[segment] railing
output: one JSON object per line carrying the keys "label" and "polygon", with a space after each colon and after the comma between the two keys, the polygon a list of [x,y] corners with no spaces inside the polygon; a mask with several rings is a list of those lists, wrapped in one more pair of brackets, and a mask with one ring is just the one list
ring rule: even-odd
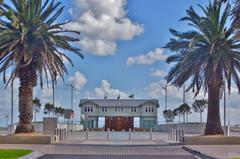
{"label": "railing", "polygon": [[56,127],[55,132],[54,134],[60,137],[59,138],[60,141],[67,140],[68,136],[68,133],[66,128],[60,129],[62,128],[57,128]]}
{"label": "railing", "polygon": [[184,129],[172,129],[169,131],[168,138],[170,141],[178,142],[181,142],[183,140],[184,134]]}
{"label": "railing", "polygon": [[86,129],[86,131],[81,133],[82,134],[81,137],[83,140],[108,140],[106,141],[115,140],[127,140],[131,141],[136,140],[144,140],[148,141],[149,140],[153,140],[153,133],[151,128],[148,132],[136,132],[131,130],[130,128],[128,132],[124,131],[120,132],[110,131],[110,129],[107,129],[107,131],[98,131],[100,132],[93,131],[89,131],[89,129]]}

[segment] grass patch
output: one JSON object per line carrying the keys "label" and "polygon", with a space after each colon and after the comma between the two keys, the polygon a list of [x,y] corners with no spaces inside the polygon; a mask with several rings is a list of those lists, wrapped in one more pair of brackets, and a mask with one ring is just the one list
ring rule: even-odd
{"label": "grass patch", "polygon": [[16,159],[20,157],[24,156],[31,153],[33,151],[29,150],[25,150],[9,149],[0,149],[0,159]]}
{"label": "grass patch", "polygon": [[230,158],[233,159],[240,159],[240,157],[233,157],[235,158]]}

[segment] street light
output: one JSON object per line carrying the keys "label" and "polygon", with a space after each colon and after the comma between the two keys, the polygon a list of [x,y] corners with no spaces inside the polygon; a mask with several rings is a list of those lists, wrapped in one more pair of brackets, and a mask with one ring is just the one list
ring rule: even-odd
{"label": "street light", "polygon": [[186,95],[185,94],[185,82],[183,85],[183,104],[186,103],[185,100]]}
{"label": "street light", "polygon": [[65,85],[71,88],[71,108],[73,111],[73,91],[75,87],[75,85],[73,84],[67,84]]}
{"label": "street light", "polygon": [[164,86],[161,87],[165,90],[165,110],[167,110],[168,105],[167,101],[168,103],[167,99],[168,100],[167,98],[168,94],[168,89],[167,91],[168,86],[172,86],[167,84]]}
{"label": "street light", "polygon": [[[75,87],[75,85],[73,84],[67,84],[65,85],[71,88],[71,109],[74,113],[73,106],[73,91]],[[72,119],[72,132],[73,130],[73,117]]]}

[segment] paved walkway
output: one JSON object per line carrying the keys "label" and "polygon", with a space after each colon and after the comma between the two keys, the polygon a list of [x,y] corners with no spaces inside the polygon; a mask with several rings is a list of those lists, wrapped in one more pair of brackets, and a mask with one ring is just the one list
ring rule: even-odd
{"label": "paved walkway", "polygon": [[189,153],[184,150],[179,146],[83,146],[77,145],[73,146],[65,145],[57,145],[47,151],[45,156],[40,157],[39,159],[74,159],[76,158],[81,159],[83,158],[90,159],[90,158],[95,159],[147,159],[145,158],[152,159],[166,159],[196,159],[193,155]]}
{"label": "paved walkway", "polygon": [[184,146],[190,149],[201,153],[202,154],[213,157],[213,158],[222,159],[229,159],[239,157],[240,159],[240,145],[187,145],[189,146]]}

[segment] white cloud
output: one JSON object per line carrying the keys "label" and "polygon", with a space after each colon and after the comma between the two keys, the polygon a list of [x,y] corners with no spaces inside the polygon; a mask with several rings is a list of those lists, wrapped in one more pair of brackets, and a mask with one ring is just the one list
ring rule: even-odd
{"label": "white cloud", "polygon": [[167,74],[164,70],[156,69],[157,70],[153,69],[151,71],[151,76],[158,77],[165,77]]}
{"label": "white cloud", "polygon": [[106,80],[102,80],[99,87],[95,88],[93,92],[88,92],[86,95],[87,98],[102,98],[106,95],[109,98],[116,98],[120,95],[121,98],[128,98],[128,94],[124,92],[119,90],[119,89],[112,88],[110,83]]}
{"label": "white cloud", "polygon": [[166,59],[166,55],[163,54],[164,50],[160,48],[157,48],[153,51],[151,51],[145,54],[142,54],[138,56],[132,57],[128,57],[127,62],[126,61],[127,66],[134,65],[134,64],[149,65],[155,63],[157,61],[164,61]]}
{"label": "white cloud", "polygon": [[64,26],[68,29],[76,30],[81,32],[81,37],[80,35],[81,40],[79,43],[82,48],[86,50],[90,53],[101,56],[112,55],[117,51],[117,41],[122,40],[131,40],[137,35],[141,34],[143,31],[143,27],[140,25],[131,21],[126,15],[124,8],[126,4],[126,0],[106,0],[102,1],[98,0],[74,0],[74,8],[70,9],[70,13],[73,17],[74,21]]}
{"label": "white cloud", "polygon": [[87,80],[85,76],[79,71],[77,71],[73,76],[69,77],[69,80],[68,80],[71,84],[75,85],[76,90],[77,89],[81,89],[87,82]]}
{"label": "white cloud", "polygon": [[49,86],[46,84],[44,84],[42,89],[41,90],[41,98],[43,99],[47,99],[52,98],[53,92],[52,87],[50,84]]}

